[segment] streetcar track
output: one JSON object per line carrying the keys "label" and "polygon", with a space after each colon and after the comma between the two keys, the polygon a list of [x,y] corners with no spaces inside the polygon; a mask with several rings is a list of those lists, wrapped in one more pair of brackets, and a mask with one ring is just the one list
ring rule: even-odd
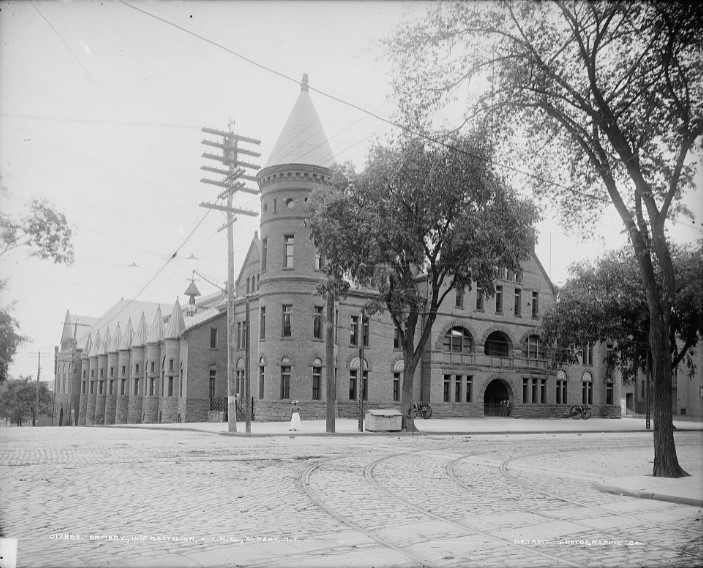
{"label": "streetcar track", "polygon": [[337,513],[330,507],[325,504],[315,493],[310,484],[310,475],[322,465],[327,463],[337,458],[331,458],[307,467],[301,477],[301,483],[304,490],[312,502],[329,515],[339,522],[366,536],[372,540],[385,547],[395,551],[403,555],[414,563],[424,567],[433,565],[426,559],[422,558],[386,539],[381,538],[375,533],[362,527],[357,523]]}
{"label": "streetcar track", "polygon": [[[503,538],[495,535],[487,531],[468,526],[459,522],[427,510],[404,498],[399,496],[379,483],[373,476],[373,471],[377,465],[392,458],[402,455],[406,455],[411,452],[405,452],[379,458],[365,467],[364,473],[367,480],[370,484],[382,492],[388,495],[405,506],[442,522],[454,525],[464,531],[468,531],[475,534],[478,534],[503,545],[508,544],[523,549],[531,554],[540,556],[556,562],[559,564],[563,563],[580,568],[584,566],[558,556],[543,552],[533,547],[529,547],[516,542],[512,539]],[[465,456],[479,455],[475,453]]]}

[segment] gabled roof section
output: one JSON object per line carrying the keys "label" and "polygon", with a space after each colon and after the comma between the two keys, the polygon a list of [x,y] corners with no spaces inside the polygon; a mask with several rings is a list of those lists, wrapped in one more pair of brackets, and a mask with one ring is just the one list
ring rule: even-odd
{"label": "gabled roof section", "polygon": [[108,326],[105,332],[105,334],[102,340],[102,343],[99,350],[98,355],[106,355],[110,346],[112,340],[112,336]]}
{"label": "gabled roof section", "polygon": [[62,345],[66,342],[70,342],[73,338],[73,330],[71,324],[71,319],[69,311],[67,310],[65,318],[63,325],[62,334],[60,342]]}
{"label": "gabled roof section", "polygon": [[142,313],[132,338],[131,347],[138,347],[143,346],[146,342],[148,335],[148,330],[146,322],[146,317],[143,311]]}
{"label": "gabled roof section", "polygon": [[118,348],[120,350],[129,350],[131,346],[132,342],[133,330],[131,317],[128,322]]}
{"label": "gabled roof section", "polygon": [[269,157],[265,167],[287,164],[302,164],[319,166],[329,168],[336,162],[328,140],[310,97],[308,83],[308,77],[305,73],[301,85],[301,90],[298,98]]}
{"label": "gabled roof section", "polygon": [[122,335],[120,323],[118,322],[115,332],[112,336],[108,349],[109,352],[117,352],[122,341]]}
{"label": "gabled roof section", "polygon": [[102,346],[102,342],[99,330],[97,331],[94,339],[92,343],[91,349],[88,356],[97,356]]}
{"label": "gabled roof section", "polygon": [[255,274],[260,273],[261,249],[261,241],[258,235],[258,230],[252,239],[250,246],[244,260],[238,277],[235,282],[235,290],[239,289],[239,282],[244,274],[250,272],[247,270],[250,265],[254,264],[256,267]]}
{"label": "gabled roof section", "polygon": [[158,343],[164,337],[163,322],[163,318],[160,307],[159,307],[154,315],[154,319],[148,333],[147,339],[147,343]]}
{"label": "gabled roof section", "polygon": [[176,299],[171,315],[168,321],[166,330],[164,333],[164,339],[177,339],[185,328],[185,324],[180,305],[179,300]]}
{"label": "gabled roof section", "polygon": [[89,334],[88,336],[82,352],[81,357],[88,357],[92,348],[93,343],[91,335]]}

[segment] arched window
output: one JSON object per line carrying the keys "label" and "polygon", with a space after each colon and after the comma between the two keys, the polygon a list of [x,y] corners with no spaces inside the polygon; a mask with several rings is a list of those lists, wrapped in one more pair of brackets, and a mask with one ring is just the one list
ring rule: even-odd
{"label": "arched window", "polygon": [[508,357],[510,352],[510,342],[507,336],[503,333],[498,331],[490,334],[485,342],[484,351],[486,355],[496,357]]}
{"label": "arched window", "polygon": [[468,330],[462,327],[453,327],[444,335],[443,344],[444,350],[451,353],[471,353],[473,350],[473,340]]}
{"label": "arched window", "polygon": [[545,353],[544,348],[542,344],[538,335],[534,334],[528,337],[525,343],[523,352],[523,356],[528,359],[545,359]]}

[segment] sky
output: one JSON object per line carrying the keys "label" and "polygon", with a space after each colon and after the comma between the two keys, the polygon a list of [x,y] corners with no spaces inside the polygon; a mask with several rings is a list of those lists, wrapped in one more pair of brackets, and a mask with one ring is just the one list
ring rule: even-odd
{"label": "sky", "polygon": [[[351,104],[391,119],[394,109],[389,82],[390,66],[382,57],[379,40],[390,35],[403,17],[416,17],[426,9],[425,2],[291,2],[151,2],[136,0],[93,2],[0,2],[0,175],[10,194],[0,198],[1,209],[19,215],[32,198],[46,198],[66,215],[73,230],[76,260],[71,267],[33,258],[20,250],[0,256],[0,278],[8,279],[0,304],[12,304],[21,333],[33,339],[18,350],[10,375],[36,375],[41,352],[41,380],[53,381],[53,351],[59,343],[65,314],[99,317],[122,298],[185,304],[183,294],[195,269],[197,286],[203,294],[215,292],[226,280],[226,231],[219,231],[225,215],[199,206],[216,200],[217,187],[201,183],[204,152],[202,126],[226,131],[232,120],[235,132],[261,141],[255,162],[263,166],[299,93],[302,75],[307,72],[312,89],[311,96],[338,162],[352,161],[361,168],[371,142],[384,138],[393,128]],[[558,218],[548,213],[539,227],[537,254],[554,282],[564,282],[570,263],[595,256],[624,242],[620,222],[610,213],[600,221],[595,239],[585,242],[558,225]],[[240,215],[234,226],[236,274],[258,226],[258,219]],[[235,207],[259,211],[259,197],[243,193],[235,198]],[[702,236],[700,230],[681,225],[677,239],[690,242]],[[700,213],[700,191],[688,199]]]}

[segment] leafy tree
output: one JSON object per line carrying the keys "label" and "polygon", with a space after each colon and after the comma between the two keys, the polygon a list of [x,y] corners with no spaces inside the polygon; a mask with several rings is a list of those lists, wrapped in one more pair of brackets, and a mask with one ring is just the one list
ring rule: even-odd
{"label": "leafy tree", "polygon": [[[553,355],[556,361],[568,364],[577,363],[581,346],[588,343],[603,342],[613,343],[608,362],[609,371],[620,369],[624,381],[631,381],[641,372],[650,373],[651,353],[648,340],[649,326],[649,312],[646,296],[642,288],[637,263],[629,249],[622,249],[610,253],[594,262],[574,264],[570,269],[570,278],[559,292],[558,301],[547,310],[542,319],[542,335],[545,343],[554,347]],[[672,257],[678,285],[672,308],[670,334],[670,356],[672,369],[684,363],[693,371],[691,353],[703,332],[703,242],[697,247],[672,247]]]}
{"label": "leafy tree", "polygon": [[9,307],[0,307],[0,384],[6,380],[9,367],[13,360],[17,350],[20,345],[29,339],[19,333],[19,324],[11,314]]}
{"label": "leafy tree", "polygon": [[490,167],[491,150],[478,134],[470,138],[456,136],[450,139],[451,147],[429,144],[414,138],[404,138],[385,147],[376,146],[370,153],[365,170],[358,173],[350,166],[339,168],[335,179],[336,191],[318,190],[312,192],[309,199],[311,237],[325,260],[325,270],[330,277],[325,292],[344,293],[348,287],[348,279],[359,285],[374,288],[378,293],[367,306],[370,313],[387,310],[399,335],[405,364],[402,385],[401,405],[404,430],[415,430],[414,422],[408,413],[412,400],[414,374],[442,303],[452,289],[470,287],[475,282],[490,295],[495,290],[496,267],[503,266],[516,271],[534,249],[536,212],[532,204],[518,198]]}
{"label": "leafy tree", "polygon": [[[686,474],[678,463],[673,435],[671,392],[671,314],[677,283],[666,233],[667,220],[683,208],[679,199],[693,185],[695,160],[703,130],[703,92],[701,47],[703,34],[703,9],[699,3],[653,2],[503,2],[497,3],[451,3],[434,7],[422,21],[405,24],[387,44],[397,66],[395,88],[403,112],[420,127],[427,125],[434,110],[468,95],[474,104],[468,105],[465,121],[485,120],[507,139],[524,144],[523,155],[535,172],[534,191],[559,207],[562,219],[570,226],[586,226],[608,204],[612,204],[622,220],[633,247],[649,312],[649,338],[654,382],[655,422],[653,475],[675,478]],[[538,178],[549,178],[560,183],[545,183]],[[468,92],[469,81],[476,91]]]}
{"label": "leafy tree", "polygon": [[[0,211],[0,257],[15,249],[26,247],[30,252],[30,256],[36,256],[42,259],[52,259],[55,263],[72,264],[74,260],[74,253],[72,241],[72,231],[64,214],[58,211],[45,199],[33,199],[27,206],[28,212],[21,216],[15,217]],[[2,193],[8,194],[7,188],[2,187]]]}
{"label": "leafy tree", "polygon": [[52,410],[52,396],[45,382],[38,382],[39,394],[39,404],[37,413],[37,382],[30,377],[22,377],[18,379],[11,379],[2,384],[0,388],[0,417],[10,420],[19,427],[30,416],[34,427],[38,414],[50,414]]}

